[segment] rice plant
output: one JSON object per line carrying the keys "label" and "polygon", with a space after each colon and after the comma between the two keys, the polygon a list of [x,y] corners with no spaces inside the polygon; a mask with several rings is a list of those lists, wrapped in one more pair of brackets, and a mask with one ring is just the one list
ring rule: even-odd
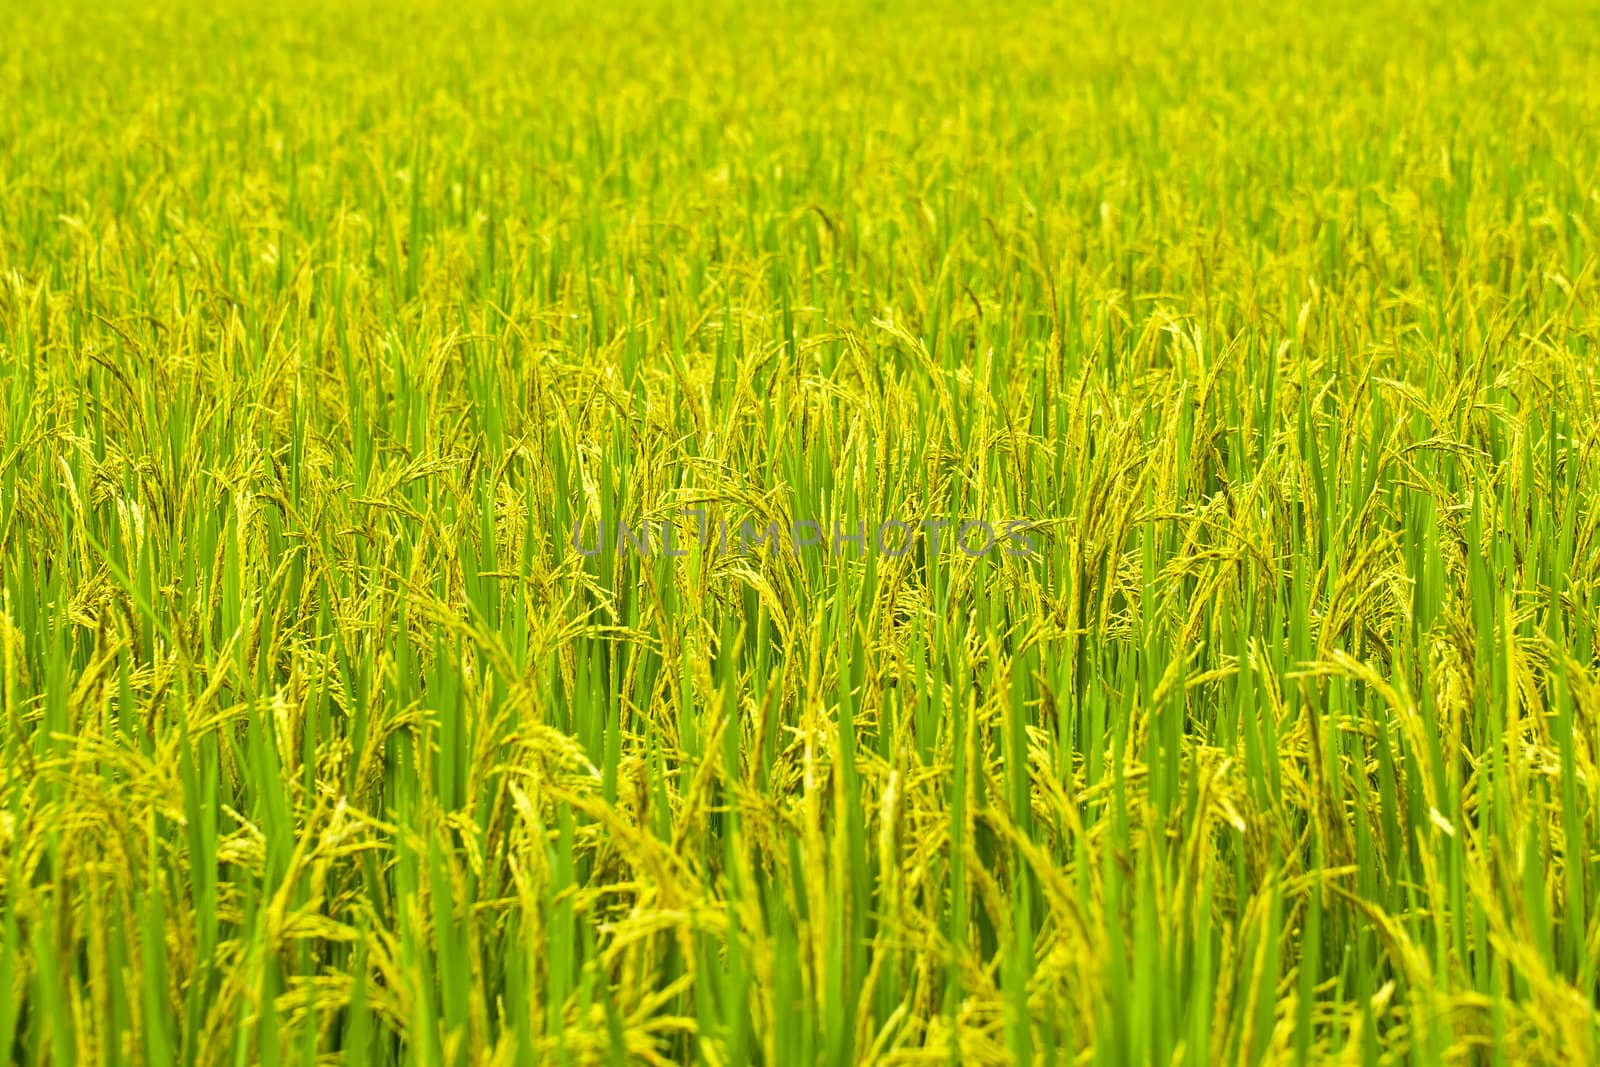
{"label": "rice plant", "polygon": [[0,1054],[19,1064],[1068,1064],[1523,1064],[1600,1062],[1600,9],[1541,0],[1385,5],[1114,3],[703,0],[105,3],[0,4]]}

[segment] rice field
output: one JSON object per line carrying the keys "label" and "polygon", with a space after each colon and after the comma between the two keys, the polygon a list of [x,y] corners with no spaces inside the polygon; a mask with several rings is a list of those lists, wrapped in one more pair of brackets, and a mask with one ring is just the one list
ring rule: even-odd
{"label": "rice field", "polygon": [[547,1064],[1567,1064],[1600,1063],[1600,41],[1600,8],[1541,0],[1387,4],[1111,2],[643,1],[0,2],[0,1059],[30,1065]]}

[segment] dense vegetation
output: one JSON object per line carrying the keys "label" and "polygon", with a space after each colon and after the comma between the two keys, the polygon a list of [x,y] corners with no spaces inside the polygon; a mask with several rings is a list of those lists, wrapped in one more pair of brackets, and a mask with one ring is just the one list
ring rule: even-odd
{"label": "dense vegetation", "polygon": [[[1087,6],[561,2],[0,4],[0,1053],[21,1064],[540,1063],[1581,1063],[1600,1059],[1600,23],[1593,6],[1501,1],[1409,6],[1236,3],[1202,14],[1170,0]],[[820,544],[720,550],[692,536],[696,513],[734,530],[817,522]],[[574,548],[616,523],[679,523],[679,554]],[[1032,523],[1030,553],[954,544],[964,520]]]}

